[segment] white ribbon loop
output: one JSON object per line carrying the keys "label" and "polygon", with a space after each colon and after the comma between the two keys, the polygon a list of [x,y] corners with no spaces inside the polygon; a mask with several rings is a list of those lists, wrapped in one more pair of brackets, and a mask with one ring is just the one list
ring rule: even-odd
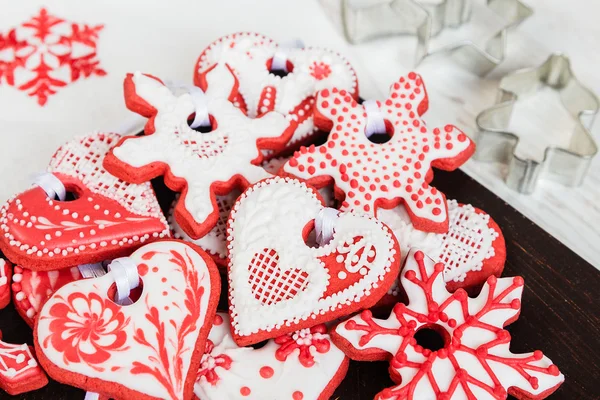
{"label": "white ribbon loop", "polygon": [[33,180],[33,184],[38,186],[43,189],[47,196],[51,199],[57,198],[61,201],[65,201],[67,192],[63,183],[53,174],[49,172],[45,172],[37,175]]}
{"label": "white ribbon loop", "polygon": [[367,116],[366,132],[365,133],[367,137],[369,137],[375,134],[379,134],[386,133],[386,129],[384,117],[380,109],[375,100],[365,100],[362,104],[365,109]]}
{"label": "white ribbon loop", "polygon": [[164,83],[175,95],[177,91],[183,91],[187,93],[191,96],[195,111],[195,116],[190,126],[192,129],[196,129],[200,127],[207,127],[211,126],[209,115],[207,102],[208,102],[207,98],[204,92],[198,86],[188,85],[168,80]]}
{"label": "white ribbon loop", "polygon": [[139,286],[139,277],[137,265],[130,257],[123,257],[115,259],[109,264],[108,269],[112,276],[116,285],[117,293],[116,302],[120,304],[129,297],[131,290]]}
{"label": "white ribbon loop", "polygon": [[289,72],[287,68],[288,54],[289,50],[296,49],[300,49],[305,47],[303,42],[299,39],[296,39],[290,42],[282,43],[278,48],[273,57],[271,65],[271,71],[280,71]]}
{"label": "white ribbon loop", "polygon": [[320,210],[315,220],[315,226],[316,240],[319,247],[323,246],[329,243],[333,237],[335,229],[334,228],[337,221],[339,215],[339,211],[333,208],[326,207]]}

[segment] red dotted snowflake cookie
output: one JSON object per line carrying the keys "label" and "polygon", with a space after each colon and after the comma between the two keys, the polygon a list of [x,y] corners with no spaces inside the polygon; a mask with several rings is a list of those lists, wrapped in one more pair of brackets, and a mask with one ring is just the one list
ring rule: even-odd
{"label": "red dotted snowflake cookie", "polygon": [[97,42],[104,25],[93,25],[74,23],[52,15],[43,7],[36,16],[4,34],[0,33],[0,79],[4,78],[5,83],[25,92],[30,96],[36,98],[39,105],[44,106],[47,102],[49,97],[57,93],[57,91],[70,85],[82,78],[88,78],[94,76],[103,76],[107,73],[101,68],[97,55]]}
{"label": "red dotted snowflake cookie", "polygon": [[[478,400],[506,399],[509,394],[520,399],[542,399],[554,392],[565,379],[558,369],[540,350],[525,354],[514,354],[509,351],[511,336],[503,327],[517,319],[521,308],[521,297],[524,283],[521,277],[496,278],[489,277],[478,298],[470,298],[462,288],[451,294],[446,290],[443,275],[444,265],[433,261],[418,250],[412,250],[402,273],[401,283],[408,296],[408,306],[398,302],[388,320],[374,319],[370,311],[366,311],[337,326],[332,334],[334,341],[354,360],[390,360],[390,374],[397,386],[385,389],[376,396],[377,400],[424,399],[450,400],[459,399]],[[421,346],[414,335],[421,330],[426,330],[440,338],[441,344],[437,350]]]}
{"label": "red dotted snowflake cookie", "polygon": [[442,128],[429,129],[421,118],[428,108],[428,99],[424,84],[419,75],[412,73],[392,85],[388,99],[376,103],[384,119],[386,130],[391,136],[386,143],[376,143],[367,138],[366,129],[369,117],[363,106],[358,104],[346,90],[326,89],[319,92],[315,106],[315,123],[324,130],[331,131],[325,144],[317,147],[300,148],[283,168],[283,172],[301,178],[318,187],[334,182],[336,187],[336,194],[343,200],[340,210],[352,210],[377,215],[377,208],[391,208],[403,202],[416,229],[444,233],[448,228],[447,208],[444,194],[429,185],[433,175],[431,167],[452,171],[463,163],[474,153],[475,145],[463,132],[450,124]]}
{"label": "red dotted snowflake cookie", "polygon": [[16,264],[36,270],[53,270],[88,263],[100,262],[127,254],[144,243],[169,235],[168,225],[150,183],[130,184],[108,173],[103,167],[102,162],[107,152],[122,136],[115,133],[96,133],[76,138],[60,147],[51,159],[48,169],[75,198],[70,201],[63,201],[49,197],[41,187],[36,186],[8,200],[0,209],[0,247],[9,260]]}
{"label": "red dotted snowflake cookie", "polygon": [[[317,130],[313,121],[313,112],[314,98],[320,89],[335,87],[346,90],[358,99],[358,85],[355,72],[347,60],[336,52],[326,49],[313,47],[301,48],[286,48],[279,45],[271,39],[257,33],[234,33],[220,38],[208,46],[201,54],[196,64],[194,80],[198,86],[202,86],[203,76],[213,65],[220,63],[227,64],[235,73],[239,81],[239,93],[234,102],[248,113],[252,118],[273,110],[292,117],[298,124],[286,148],[297,148],[300,144],[309,142]],[[277,53],[283,54],[286,60],[287,74],[283,77],[269,72]]]}
{"label": "red dotted snowflake cookie", "polygon": [[131,182],[144,182],[161,175],[165,175],[165,182],[172,190],[181,191],[181,197],[174,211],[177,222],[190,237],[197,239],[205,235],[217,224],[219,213],[216,196],[226,194],[235,188],[243,190],[250,184],[271,176],[261,167],[262,149],[278,149],[286,143],[295,128],[295,122],[275,112],[268,113],[259,118],[249,118],[229,101],[237,93],[237,80],[227,66],[216,66],[205,75],[205,100],[211,123],[211,132],[200,133],[188,127],[188,119],[196,111],[194,102],[190,94],[175,95],[156,78],[138,73],[129,75],[125,81],[125,97],[127,105],[131,110],[149,118],[145,136],[125,138],[113,148],[105,160],[105,167],[117,176]]}
{"label": "red dotted snowflake cookie", "polygon": [[194,391],[197,397],[204,400],[236,399],[241,398],[264,399],[275,398],[279,399],[300,400],[314,399],[323,400],[329,399],[346,374],[349,360],[331,341],[327,328],[323,324],[269,340],[262,348],[240,347],[234,342],[230,332],[229,316],[218,312],[210,333],[195,384]]}

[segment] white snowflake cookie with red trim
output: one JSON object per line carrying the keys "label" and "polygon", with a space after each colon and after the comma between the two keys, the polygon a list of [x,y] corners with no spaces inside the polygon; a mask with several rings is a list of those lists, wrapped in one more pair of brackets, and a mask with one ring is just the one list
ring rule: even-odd
{"label": "white snowflake cookie with red trim", "polygon": [[[377,208],[392,208],[403,202],[415,227],[421,230],[443,233],[448,230],[448,218],[445,195],[429,185],[433,177],[432,167],[448,170],[453,170],[465,162],[474,152],[475,145],[463,132],[451,125],[430,130],[421,118],[428,108],[428,98],[421,76],[411,73],[391,86],[390,95],[385,101],[371,103],[376,110],[367,111],[365,106],[358,104],[348,91],[341,89],[324,89],[319,92],[315,106],[315,124],[325,130],[330,132],[326,144],[301,148],[282,169],[283,173],[301,178],[318,187],[335,182],[336,195],[341,196],[341,211],[351,210],[377,215]],[[382,143],[372,140],[372,133],[387,134],[388,140]],[[379,122],[384,132],[369,131],[372,121]]]}
{"label": "white snowflake cookie with red trim", "polygon": [[[461,288],[470,292],[478,290],[488,277],[492,275],[499,277],[503,270],[506,257],[505,241],[500,228],[488,214],[468,204],[460,204],[454,200],[448,200],[449,230],[443,234],[416,230],[403,206],[399,206],[391,210],[383,209],[379,211],[378,218],[392,229],[400,245],[402,257],[401,266],[411,248],[418,248],[436,261],[444,263],[444,279],[449,293]],[[382,301],[391,305],[401,300],[401,289],[398,281],[388,291]]]}
{"label": "white snowflake cookie with red trim", "polygon": [[[166,240],[147,244],[134,252],[126,263],[138,272],[115,269],[104,275],[100,277],[85,279],[69,283],[57,290],[44,304],[38,316],[34,331],[35,350],[41,364],[51,377],[60,382],[92,391],[111,398],[146,400],[156,399],[189,400],[193,397],[193,387],[211,324],[214,319],[220,292],[220,279],[215,264],[201,249],[182,241]],[[118,291],[123,284],[122,277],[131,285],[132,275],[143,287],[140,297],[133,304],[122,305],[114,300],[115,284]]]}
{"label": "white snowflake cookie with red trim", "polygon": [[170,235],[168,226],[150,183],[130,184],[108,173],[101,163],[109,150],[122,136],[115,133],[96,133],[77,138],[60,147],[51,159],[48,171],[58,180],[57,184],[73,195],[72,201],[63,201],[47,194],[42,187],[36,186],[8,200],[0,209],[0,228],[4,234],[0,236],[0,247],[9,260],[16,264],[37,270],[53,270],[88,263],[99,262],[128,254],[143,243]]}
{"label": "white snowflake cookie with red trim", "polygon": [[232,209],[228,224],[228,267],[230,310],[233,339],[240,345],[247,345],[326,322],[374,305],[387,291],[399,271],[399,248],[391,230],[375,219],[368,216],[351,213],[339,213],[333,223],[333,235],[329,242],[319,247],[310,247],[306,241],[324,206],[316,190],[295,179],[275,177],[257,183],[246,190],[240,197]]}
{"label": "white snowflake cookie with red trim", "polygon": [[[402,274],[401,282],[408,295],[408,306],[398,302],[388,320],[374,319],[370,311],[366,311],[337,326],[332,334],[333,341],[354,360],[390,360],[390,373],[397,386],[385,389],[375,397],[379,400],[417,399],[422,400],[467,400],[506,399],[509,394],[520,399],[542,399],[554,392],[565,379],[558,369],[540,350],[525,354],[510,353],[510,333],[502,328],[516,320],[520,312],[522,291],[524,283],[522,277],[497,278],[491,275],[477,298],[470,298],[462,288],[451,294],[446,290],[443,275],[444,264],[434,262],[420,251],[414,249],[409,255]],[[414,336],[421,330],[426,330],[441,338],[441,348],[434,350],[422,347]]]}
{"label": "white snowflake cookie with red trim", "polygon": [[[311,140],[317,130],[313,121],[313,112],[314,98],[319,90],[334,87],[347,90],[354,98],[358,98],[358,85],[355,72],[347,60],[336,52],[326,49],[313,47],[301,48],[287,48],[258,33],[236,33],[221,38],[209,45],[201,54],[197,60],[194,77],[195,84],[203,88],[204,76],[209,69],[217,64],[227,64],[235,73],[239,82],[239,95],[234,102],[242,109],[246,110],[249,116],[256,117],[273,110],[285,115],[293,117],[298,123],[293,136],[285,148],[294,148]],[[284,71],[285,77],[271,72],[279,67]]]}
{"label": "white snowflake cookie with red trim", "polygon": [[198,373],[194,391],[197,397],[204,400],[241,399],[254,399],[261,400],[273,398],[295,400],[324,400],[329,399],[346,374],[349,362],[347,356],[332,343],[326,326],[322,324],[270,340],[262,348],[240,347],[234,342],[230,332],[230,322],[227,314],[218,313],[208,338],[205,350]]}
{"label": "white snowflake cookie with red trim", "polygon": [[287,142],[295,128],[296,123],[280,114],[273,112],[254,119],[248,117],[230,102],[237,89],[237,80],[229,68],[223,65],[214,67],[206,75],[207,86],[203,97],[210,121],[210,132],[197,132],[188,125],[188,120],[196,111],[196,103],[190,94],[174,95],[159,79],[138,73],[128,75],[125,81],[125,101],[130,109],[150,119],[146,126],[146,136],[125,138],[116,145],[105,159],[105,167],[114,174],[130,182],[144,182],[161,175],[165,176],[165,183],[173,190],[181,192],[180,200],[175,210],[175,218],[187,234],[195,239],[202,237],[214,227],[220,217],[215,196],[227,194],[234,188],[245,189],[249,184],[271,176],[260,166],[263,158],[260,149],[279,149]]}

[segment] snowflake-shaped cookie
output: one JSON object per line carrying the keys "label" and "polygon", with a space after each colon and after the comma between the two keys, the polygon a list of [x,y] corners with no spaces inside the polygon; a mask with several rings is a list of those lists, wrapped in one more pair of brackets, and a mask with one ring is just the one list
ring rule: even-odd
{"label": "snowflake-shaped cookie", "polygon": [[[506,399],[509,394],[522,399],[541,399],[551,394],[565,380],[558,368],[539,350],[526,354],[514,354],[509,351],[511,336],[503,327],[517,319],[520,312],[523,281],[521,277],[498,278],[490,276],[477,298],[469,298],[462,288],[451,294],[446,289],[442,274],[444,267],[442,263],[436,263],[417,249],[410,253],[400,281],[408,294],[409,305],[398,303],[387,320],[374,319],[368,310],[337,326],[332,335],[334,340],[352,359],[371,360],[389,359],[391,376],[398,386],[385,389],[375,397],[380,400],[427,399],[449,400],[464,399],[473,400]],[[436,332],[443,341],[443,347],[436,351],[420,346],[414,334],[423,329]]]}
{"label": "snowflake-shaped cookie", "polygon": [[220,217],[215,196],[229,193],[235,186],[243,190],[248,185],[270,176],[260,165],[263,157],[260,149],[280,149],[291,136],[295,126],[294,122],[280,114],[273,112],[256,119],[249,118],[229,101],[237,91],[237,79],[226,65],[218,65],[205,75],[206,103],[211,123],[211,131],[206,133],[197,132],[188,126],[188,119],[196,111],[192,97],[188,93],[176,96],[156,78],[137,73],[128,76],[125,81],[125,96],[127,105],[130,109],[150,118],[146,128],[146,135],[141,137],[129,137],[122,140],[105,159],[105,167],[116,175],[133,182],[142,182],[164,174],[166,183],[171,189],[183,192],[175,211],[176,219],[189,236],[195,239],[202,237],[214,227]]}
{"label": "snowflake-shaped cookie", "polygon": [[447,208],[444,194],[428,184],[433,177],[431,166],[449,171],[457,168],[471,156],[475,148],[473,142],[455,126],[447,125],[443,128],[428,129],[421,117],[428,108],[428,97],[421,77],[413,72],[392,85],[388,99],[377,103],[379,113],[383,115],[387,133],[392,137],[385,143],[376,143],[367,138],[366,129],[369,116],[363,106],[358,104],[346,90],[324,89],[319,92],[315,106],[315,124],[324,130],[331,131],[325,144],[317,147],[301,148],[283,168],[283,172],[301,178],[318,187],[335,181],[336,193],[343,195],[342,211],[354,210],[375,215],[378,207],[392,208],[403,201],[416,229],[445,233],[448,228]]}

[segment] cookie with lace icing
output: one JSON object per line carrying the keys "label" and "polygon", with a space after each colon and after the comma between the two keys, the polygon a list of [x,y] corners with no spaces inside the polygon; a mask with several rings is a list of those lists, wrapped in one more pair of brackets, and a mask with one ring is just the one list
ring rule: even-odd
{"label": "cookie with lace icing", "polygon": [[[273,110],[292,117],[298,124],[291,139],[286,146],[287,150],[310,142],[318,130],[313,121],[314,98],[319,90],[334,87],[347,90],[354,98],[358,98],[358,84],[356,74],[347,60],[336,52],[318,47],[288,48],[279,45],[271,39],[257,33],[246,33],[242,32],[224,36],[212,43],[200,54],[195,67],[194,80],[197,85],[202,87],[206,71],[216,64],[227,64],[235,73],[239,82],[239,95],[234,101],[241,109],[246,110],[249,116],[256,117]],[[279,57],[283,58],[281,63],[285,71],[285,76],[272,72]]]}
{"label": "cookie with lace icing", "polygon": [[[11,344],[0,340],[0,388],[12,396],[31,391],[44,387],[48,382],[46,374],[37,361],[31,347],[26,344]],[[2,339],[2,334],[0,331],[0,339]]]}
{"label": "cookie with lace icing", "polygon": [[109,149],[117,143],[121,136],[115,133],[95,133],[76,138],[60,147],[51,159],[48,169],[75,198],[70,202],[49,197],[41,187],[35,186],[22,193],[11,198],[0,208],[0,247],[8,259],[14,263],[35,270],[53,270],[81,264],[98,262],[128,254],[143,243],[169,236],[169,229],[150,183],[132,184],[115,177],[103,168],[102,162]]}
{"label": "cookie with lace icing", "polygon": [[254,119],[248,117],[229,101],[237,92],[237,80],[229,68],[223,64],[212,68],[205,76],[206,81],[204,97],[211,124],[210,132],[197,132],[188,125],[188,119],[196,110],[196,106],[190,94],[175,95],[157,78],[139,73],[129,74],[125,80],[125,100],[129,109],[149,118],[145,130],[146,136],[124,138],[111,151],[104,161],[105,167],[117,176],[131,182],[144,182],[163,174],[167,187],[182,193],[174,212],[177,222],[190,237],[197,239],[208,233],[216,224],[219,218],[216,196],[228,193],[235,188],[242,190],[250,184],[270,176],[260,165],[263,158],[261,149],[280,149],[292,135],[296,122],[274,111]]}
{"label": "cookie with lace icing", "polygon": [[233,339],[240,345],[247,345],[336,319],[358,310],[372,306],[384,295],[397,275],[399,268],[399,246],[390,229],[380,222],[368,216],[351,213],[339,213],[334,223],[334,232],[330,241],[319,247],[310,247],[306,241],[324,205],[316,190],[295,179],[275,177],[257,183],[246,190],[240,197],[232,209],[228,223],[228,256],[229,302]]}
{"label": "cookie with lace icing", "polygon": [[261,348],[239,347],[231,337],[229,316],[224,313],[218,313],[208,338],[197,377],[194,392],[197,397],[204,400],[241,399],[267,399],[271,398],[297,400],[302,399],[329,399],[346,374],[348,367],[348,358],[332,343],[326,326],[322,324],[270,340]]}
{"label": "cookie with lace icing", "polygon": [[[511,335],[503,328],[519,317],[524,280],[520,277],[497,278],[490,276],[478,297],[470,298],[462,288],[451,294],[446,290],[443,275],[444,265],[429,258],[419,250],[413,250],[408,256],[400,281],[408,296],[408,304],[397,303],[388,319],[375,319],[368,310],[338,325],[332,333],[333,340],[352,359],[369,361],[376,360],[390,360],[390,375],[397,386],[385,389],[376,396],[376,400],[425,399],[450,400],[467,399],[488,400],[505,399],[510,395],[520,399],[542,399],[554,392],[565,379],[558,369],[540,350],[523,354],[514,354],[509,350]],[[428,348],[425,342],[418,342],[414,335],[423,329],[438,337],[442,348]]]}
{"label": "cookie with lace icing", "polygon": [[[380,209],[378,218],[392,229],[400,245],[402,257],[401,266],[411,247],[420,249],[430,257],[437,261],[444,263],[444,279],[448,291],[453,292],[460,287],[474,294],[491,274],[499,278],[503,270],[506,257],[505,240],[499,227],[493,219],[485,212],[468,204],[460,204],[454,200],[448,200],[449,230],[444,234],[420,231],[414,228],[407,213],[403,207],[399,206],[391,210]],[[397,281],[389,290],[380,303],[392,305],[403,299],[402,292]]]}
{"label": "cookie with lace icing", "polygon": [[[432,167],[448,170],[456,169],[472,155],[476,146],[464,133],[452,125],[431,129],[427,127],[421,117],[428,109],[428,98],[421,76],[411,73],[392,84],[387,100],[375,102],[374,110],[367,112],[365,106],[358,104],[348,91],[343,89],[324,89],[319,92],[315,105],[315,124],[330,133],[324,145],[300,148],[282,169],[282,173],[301,178],[318,187],[334,183],[342,211],[352,210],[377,216],[377,208],[392,208],[403,203],[415,227],[421,230],[442,233],[449,229],[445,195],[429,184],[433,176]],[[379,120],[386,131],[389,140],[382,143],[374,140],[367,128],[374,120]]]}
{"label": "cookie with lace icing", "polygon": [[175,240],[164,240],[145,245],[131,254],[130,259],[135,263],[143,289],[141,295],[132,305],[118,305],[110,294],[116,280],[112,274],[71,282],[58,289],[43,305],[35,324],[34,333],[35,350],[41,364],[51,377],[58,381],[112,398],[190,400],[193,396],[193,387],[211,324],[214,319],[220,292],[220,278],[214,262],[199,248],[191,244]]}
{"label": "cookie with lace icing", "polygon": [[11,263],[4,259],[0,258],[0,309],[5,307],[10,302],[11,298],[11,287],[10,283],[13,272],[13,268]]}

